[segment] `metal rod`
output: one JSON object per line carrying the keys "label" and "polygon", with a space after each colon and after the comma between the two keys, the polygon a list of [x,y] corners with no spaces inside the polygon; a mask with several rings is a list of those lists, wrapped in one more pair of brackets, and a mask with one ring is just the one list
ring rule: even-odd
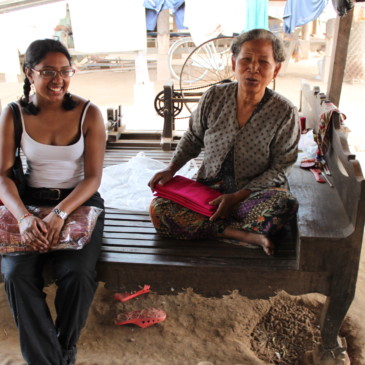
{"label": "metal rod", "polygon": [[322,177],[323,177],[332,189],[334,186],[330,181],[328,177],[327,178],[326,173],[321,173]]}

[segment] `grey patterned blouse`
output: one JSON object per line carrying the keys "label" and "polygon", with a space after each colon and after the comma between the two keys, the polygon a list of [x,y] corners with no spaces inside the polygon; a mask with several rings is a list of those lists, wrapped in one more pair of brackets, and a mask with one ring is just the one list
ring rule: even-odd
{"label": "grey patterned blouse", "polygon": [[204,159],[198,173],[198,179],[209,179],[217,176],[228,153],[233,149],[234,159],[234,171],[237,189],[247,188],[253,191],[273,187],[286,186],[286,172],[297,159],[297,147],[300,135],[297,108],[287,99],[273,91],[267,101],[253,114],[244,127],[240,127],[236,117],[236,99],[238,83],[231,83],[212,86],[202,97],[197,108],[191,116],[188,129],[184,134],[178,145],[171,162],[181,167],[191,159],[198,156],[202,148],[204,148]]}

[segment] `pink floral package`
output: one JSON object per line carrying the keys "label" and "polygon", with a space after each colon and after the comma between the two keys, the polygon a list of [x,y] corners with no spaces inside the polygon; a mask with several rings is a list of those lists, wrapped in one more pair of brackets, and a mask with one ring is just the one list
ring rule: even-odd
{"label": "pink floral package", "polygon": [[[60,240],[58,244],[50,248],[50,251],[68,249],[78,250],[83,248],[89,241],[98,217],[103,210],[93,206],[81,206],[68,216],[66,220],[60,236]],[[21,241],[18,223],[14,216],[9,212],[5,206],[0,206],[0,254],[21,253],[31,252],[35,249],[25,246]],[[43,207],[27,206],[28,211],[40,218],[44,217],[51,211],[52,207]]]}

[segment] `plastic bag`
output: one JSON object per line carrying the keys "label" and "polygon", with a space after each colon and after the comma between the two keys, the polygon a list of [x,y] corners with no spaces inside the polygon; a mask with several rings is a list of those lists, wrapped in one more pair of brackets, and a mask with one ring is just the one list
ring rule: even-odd
{"label": "plastic bag", "polygon": [[303,155],[309,158],[315,158],[317,154],[318,148],[318,146],[314,139],[313,130],[309,130],[306,134],[301,134],[299,143],[298,148],[300,150],[305,153]]}
{"label": "plastic bag", "polygon": [[[83,248],[89,241],[98,217],[103,210],[93,206],[81,206],[68,216],[61,231],[59,241],[57,245],[51,247],[50,251],[69,249],[78,250]],[[5,206],[0,206],[0,254],[13,254],[18,253],[34,252],[34,249],[22,243],[17,220],[8,210]],[[43,207],[27,206],[28,211],[41,219],[48,215],[53,207]]]}
{"label": "plastic bag", "polygon": [[[136,156],[131,158],[128,162],[121,164],[111,166],[104,168],[101,185],[99,191],[104,201],[105,207],[136,211],[148,211],[151,200],[154,198],[152,191],[148,186],[149,181],[155,173],[167,167],[163,162],[146,157],[144,152],[139,152]],[[195,160],[191,160],[178,171],[177,174],[191,179],[196,173],[198,169]]]}

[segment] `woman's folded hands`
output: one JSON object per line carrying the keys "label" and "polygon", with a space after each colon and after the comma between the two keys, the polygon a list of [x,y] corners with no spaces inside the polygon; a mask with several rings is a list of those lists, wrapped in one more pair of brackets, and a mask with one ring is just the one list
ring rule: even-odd
{"label": "woman's folded hands", "polygon": [[48,250],[50,246],[50,243],[46,236],[47,236],[47,226],[45,222],[41,219],[33,215],[30,215],[20,221],[19,225],[19,229],[21,236],[22,243],[38,251],[43,252]]}

